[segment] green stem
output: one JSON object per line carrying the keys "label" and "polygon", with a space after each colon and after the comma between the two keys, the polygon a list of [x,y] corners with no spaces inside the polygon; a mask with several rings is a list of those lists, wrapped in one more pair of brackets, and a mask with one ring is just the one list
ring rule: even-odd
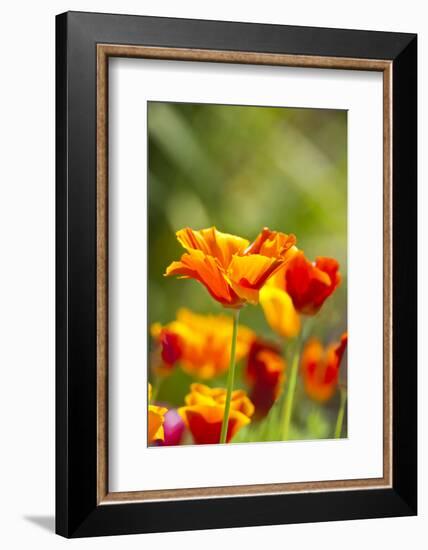
{"label": "green stem", "polygon": [[152,387],[152,395],[151,402],[154,404],[158,396],[163,380],[163,378],[159,377],[157,379],[156,377],[156,382]]}
{"label": "green stem", "polygon": [[231,347],[230,360],[227,381],[227,390],[224,413],[221,431],[220,443],[226,443],[230,410],[231,398],[234,384],[235,364],[236,346],[240,309],[233,310],[233,327]]}
{"label": "green stem", "polygon": [[297,341],[290,372],[290,376],[288,384],[285,402],[285,409],[283,417],[282,430],[282,440],[288,440],[289,436],[289,431],[291,419],[293,408],[293,404],[297,383],[299,362],[300,354],[300,350],[299,341]]}
{"label": "green stem", "polygon": [[339,409],[335,428],[334,437],[336,439],[341,437],[342,430],[345,411],[345,407],[347,399],[347,393],[346,388],[341,387],[340,390],[340,405]]}

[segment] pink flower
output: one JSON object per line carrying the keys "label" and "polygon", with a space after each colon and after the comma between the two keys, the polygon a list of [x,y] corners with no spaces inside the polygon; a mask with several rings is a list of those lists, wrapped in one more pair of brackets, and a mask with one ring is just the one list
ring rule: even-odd
{"label": "pink flower", "polygon": [[176,409],[169,409],[167,413],[165,414],[163,427],[164,431],[164,440],[157,443],[160,446],[172,446],[179,445],[181,442],[183,434],[185,427],[185,425],[181,417],[178,413]]}

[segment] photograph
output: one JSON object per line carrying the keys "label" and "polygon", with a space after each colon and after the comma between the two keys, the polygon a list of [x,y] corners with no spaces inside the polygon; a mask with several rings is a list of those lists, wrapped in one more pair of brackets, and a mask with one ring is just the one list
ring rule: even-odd
{"label": "photograph", "polygon": [[147,442],[152,447],[347,438],[347,273],[347,215],[348,115],[347,110],[148,101],[147,106],[148,158],[148,326],[150,346],[147,368],[148,389]]}

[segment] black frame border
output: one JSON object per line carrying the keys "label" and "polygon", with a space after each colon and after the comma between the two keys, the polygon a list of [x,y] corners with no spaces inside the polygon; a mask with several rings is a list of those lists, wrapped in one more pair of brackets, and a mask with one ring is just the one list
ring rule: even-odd
{"label": "black frame border", "polygon": [[[302,27],[73,12],[67,12],[56,17],[56,533],[66,537],[74,537],[296,523],[415,515],[417,511],[417,139],[417,36],[413,34]],[[393,488],[196,499],[190,500],[97,505],[97,406],[96,341],[96,43],[153,46],[384,60],[393,61],[393,231],[392,235],[393,263]]]}

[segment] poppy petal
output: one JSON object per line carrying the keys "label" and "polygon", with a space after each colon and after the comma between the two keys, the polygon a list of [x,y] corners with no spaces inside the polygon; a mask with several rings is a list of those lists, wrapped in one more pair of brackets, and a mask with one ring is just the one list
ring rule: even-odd
{"label": "poppy petal", "polygon": [[148,439],[149,443],[158,440],[164,440],[163,422],[164,424],[164,416],[168,410],[165,408],[152,405],[149,405],[148,410]]}
{"label": "poppy petal", "polygon": [[180,261],[171,263],[168,267],[165,274],[166,276],[177,275],[184,277],[196,279],[204,285],[213,298],[225,305],[232,307],[240,303],[240,299],[230,287],[221,269],[213,256],[208,256],[199,250],[189,250],[189,252],[183,255]]}
{"label": "poppy petal", "polygon": [[205,254],[213,257],[217,259],[222,267],[227,268],[231,260],[233,255],[242,252],[249,244],[247,240],[238,236],[220,232],[214,227],[196,231],[186,227],[176,233],[177,238],[181,245],[189,251],[193,249],[202,251]]}
{"label": "poppy petal", "polygon": [[331,258],[317,258],[315,265],[308,261],[305,257],[302,251],[298,251],[288,264],[285,271],[285,289],[292,298],[294,306],[299,312],[310,315],[313,315],[317,313],[325,301],[334,291],[340,282],[340,275],[338,272],[339,265],[337,261]]}
{"label": "poppy petal", "polygon": [[296,237],[292,234],[288,235],[277,231],[272,231],[268,228],[264,228],[259,234],[251,245],[246,249],[245,254],[260,254],[264,256],[277,258],[286,255],[284,254],[296,244]]}
{"label": "poppy petal", "polygon": [[[224,412],[224,406],[195,405],[191,406],[181,407],[178,411],[191,433],[196,444],[215,444],[219,443]],[[230,442],[239,429],[248,424],[250,420],[247,416],[238,411],[231,409],[230,411],[226,441]]]}
{"label": "poppy petal", "polygon": [[268,279],[282,263],[281,260],[257,254],[246,256],[234,256],[231,262],[227,273],[232,287],[238,295],[252,303],[258,303],[258,292]]}
{"label": "poppy petal", "polygon": [[260,291],[260,303],[264,312],[267,322],[274,331],[281,336],[287,338],[294,338],[300,332],[300,317],[295,309],[291,298],[286,291],[266,284]]}

